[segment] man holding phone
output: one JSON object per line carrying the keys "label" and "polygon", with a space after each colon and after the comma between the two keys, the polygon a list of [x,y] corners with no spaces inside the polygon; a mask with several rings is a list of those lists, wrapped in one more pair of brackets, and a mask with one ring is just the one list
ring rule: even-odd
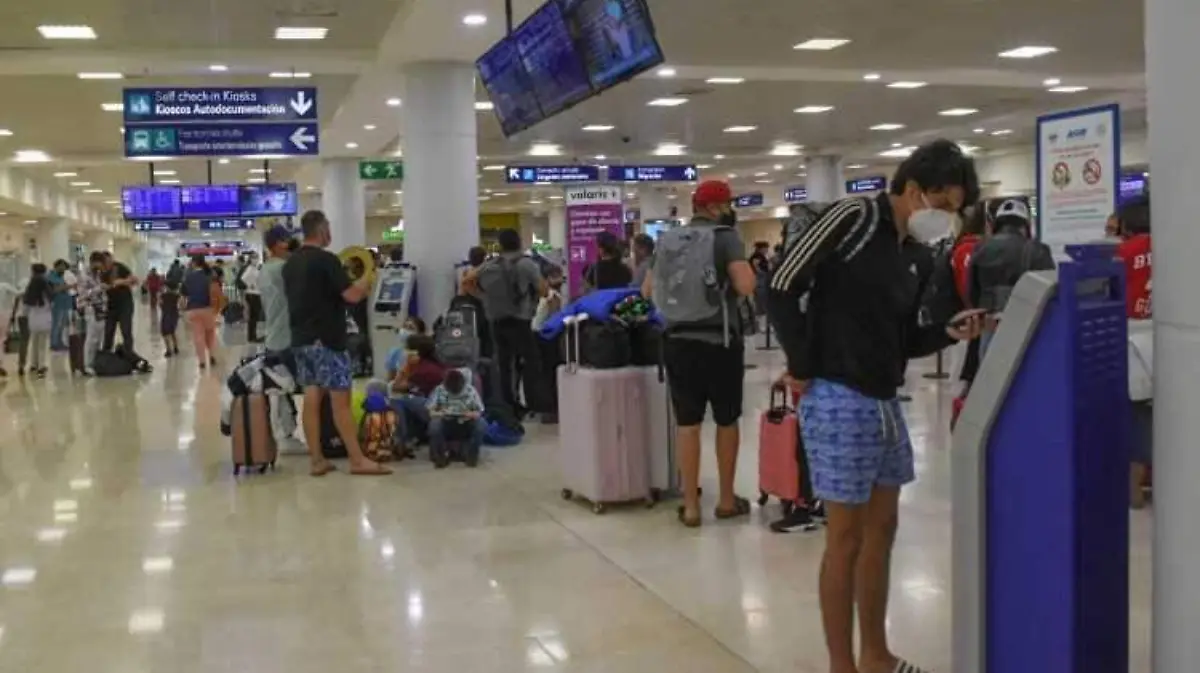
{"label": "man holding phone", "polygon": [[[891,552],[897,527],[900,488],[915,479],[913,451],[897,395],[909,359],[934,354],[954,341],[978,337],[985,319],[980,311],[963,311],[939,325],[921,320],[921,293],[931,271],[911,249],[950,234],[959,211],[979,198],[979,184],[973,161],[952,141],[937,140],[919,148],[897,168],[889,192],[875,197],[850,197],[834,204],[790,243],[770,283],[769,313],[789,362],[785,382],[802,393],[800,416],[815,494],[826,505],[828,526],[820,576],[820,600],[831,673],[918,673],[922,670],[893,655],[887,642],[886,623]],[[855,658],[853,628],[856,606],[859,621],[861,653]],[[806,308],[802,311],[800,297],[807,292]]]}

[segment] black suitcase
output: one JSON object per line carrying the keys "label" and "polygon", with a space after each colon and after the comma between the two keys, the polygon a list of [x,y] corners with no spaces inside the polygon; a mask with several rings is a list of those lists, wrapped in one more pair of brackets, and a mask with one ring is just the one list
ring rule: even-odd
{"label": "black suitcase", "polygon": [[321,429],[321,448],[323,456],[327,459],[342,459],[348,457],[347,449],[337,430],[333,415],[331,398],[327,394],[322,400],[320,425]]}
{"label": "black suitcase", "polygon": [[68,337],[68,344],[69,362],[72,373],[83,373],[85,370],[84,347],[85,336],[81,334],[70,334]]}

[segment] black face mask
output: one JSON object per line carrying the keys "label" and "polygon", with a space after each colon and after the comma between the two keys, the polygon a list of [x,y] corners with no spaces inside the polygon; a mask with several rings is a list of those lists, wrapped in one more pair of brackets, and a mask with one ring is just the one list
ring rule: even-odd
{"label": "black face mask", "polygon": [[722,212],[718,221],[720,225],[730,227],[735,227],[738,222],[737,210],[732,210],[728,212]]}

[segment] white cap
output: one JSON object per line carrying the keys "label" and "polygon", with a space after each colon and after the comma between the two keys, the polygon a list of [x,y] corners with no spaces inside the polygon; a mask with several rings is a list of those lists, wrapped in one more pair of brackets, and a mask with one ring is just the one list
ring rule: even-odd
{"label": "white cap", "polygon": [[1007,216],[1015,216],[1027,222],[1031,220],[1029,209],[1026,203],[1019,199],[1008,199],[1003,202],[995,212],[994,219],[998,219]]}

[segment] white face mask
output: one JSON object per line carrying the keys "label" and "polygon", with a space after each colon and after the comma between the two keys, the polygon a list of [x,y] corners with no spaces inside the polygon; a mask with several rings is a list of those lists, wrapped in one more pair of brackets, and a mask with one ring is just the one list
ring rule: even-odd
{"label": "white face mask", "polygon": [[925,207],[915,211],[910,215],[907,226],[909,234],[920,243],[927,244],[949,235],[952,232],[958,218],[950,212],[929,207],[927,199],[922,196]]}

